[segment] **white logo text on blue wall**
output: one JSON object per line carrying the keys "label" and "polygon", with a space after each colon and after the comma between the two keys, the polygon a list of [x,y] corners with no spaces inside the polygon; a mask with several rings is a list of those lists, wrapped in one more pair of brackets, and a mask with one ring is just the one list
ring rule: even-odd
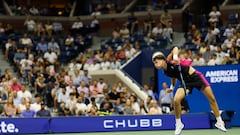
{"label": "white logo text on blue wall", "polygon": [[205,75],[205,77],[210,77],[210,83],[221,83],[234,82],[238,82],[238,69],[233,69],[231,70],[221,70],[207,71]]}
{"label": "white logo text on blue wall", "polygon": [[4,134],[9,133],[18,133],[19,131],[19,129],[14,125],[16,124],[10,123],[6,123],[5,121],[1,121],[0,126],[0,135],[2,133],[6,133]]}

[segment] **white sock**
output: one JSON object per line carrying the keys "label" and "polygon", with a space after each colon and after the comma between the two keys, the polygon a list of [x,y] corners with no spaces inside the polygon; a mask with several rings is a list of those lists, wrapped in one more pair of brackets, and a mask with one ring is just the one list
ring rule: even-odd
{"label": "white sock", "polygon": [[181,120],[182,119],[176,119],[176,124],[178,124],[182,123]]}
{"label": "white sock", "polygon": [[216,118],[217,122],[223,122],[222,118],[221,117],[221,116],[217,117]]}

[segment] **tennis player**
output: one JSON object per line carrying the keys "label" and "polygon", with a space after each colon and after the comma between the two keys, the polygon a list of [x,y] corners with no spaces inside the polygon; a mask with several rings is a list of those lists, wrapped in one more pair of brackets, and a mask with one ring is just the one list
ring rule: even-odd
{"label": "tennis player", "polygon": [[[170,53],[166,59],[162,52],[155,52],[152,56],[152,61],[154,64],[155,68],[159,69],[163,69],[165,75],[171,78],[171,84],[169,90],[169,92],[174,90],[174,88],[176,84],[177,78],[181,83],[182,84],[178,87],[174,96],[174,108],[176,121],[175,128],[175,135],[180,135],[182,130],[184,127],[184,125],[181,120],[181,100],[186,96],[192,92],[193,88],[197,88],[199,90],[205,95],[208,100],[210,104],[210,106],[215,116],[217,121],[215,125],[218,129],[224,132],[228,131],[227,130],[223,121],[220,115],[219,108],[216,100],[209,83],[207,81],[202,73],[198,71],[188,64],[184,63],[184,60],[180,60],[178,54],[179,56],[179,49],[175,46],[172,51]],[[180,65],[180,70],[179,68]]]}

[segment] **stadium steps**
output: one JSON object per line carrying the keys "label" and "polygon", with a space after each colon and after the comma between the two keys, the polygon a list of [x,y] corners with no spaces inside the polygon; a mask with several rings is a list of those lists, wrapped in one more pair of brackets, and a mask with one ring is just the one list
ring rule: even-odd
{"label": "stadium steps", "polygon": [[12,66],[11,68],[9,61],[8,63],[4,57],[3,51],[1,49],[0,54],[0,71],[1,75],[4,74],[5,69],[8,69],[6,68],[10,69],[10,70],[12,74],[12,75],[16,77],[17,75],[14,73],[13,68]]}
{"label": "stadium steps", "polygon": [[183,45],[185,42],[184,33],[182,32],[174,32],[174,38],[172,44],[167,44],[169,45],[165,48],[168,49],[169,49],[175,46],[179,46],[179,47]]}

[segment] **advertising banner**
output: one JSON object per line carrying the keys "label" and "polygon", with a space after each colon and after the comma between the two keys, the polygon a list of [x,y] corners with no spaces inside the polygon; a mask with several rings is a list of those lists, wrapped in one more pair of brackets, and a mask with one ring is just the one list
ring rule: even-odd
{"label": "advertising banner", "polygon": [[[51,119],[50,128],[52,133],[73,132],[96,132],[117,131],[124,131],[153,130],[157,130],[174,129],[175,127],[175,119],[174,115],[149,115],[145,116],[141,115],[143,116],[115,116],[93,117],[79,117],[57,118],[53,118]],[[193,129],[202,128],[210,128],[210,125],[209,114],[186,114],[188,115],[183,115],[183,122],[186,123],[185,127],[186,129],[190,129],[195,128]]]}
{"label": "advertising banner", "polygon": [[27,134],[44,133],[48,133],[49,131],[49,119],[47,118],[0,118],[0,134],[8,134],[6,135],[13,134]]}

